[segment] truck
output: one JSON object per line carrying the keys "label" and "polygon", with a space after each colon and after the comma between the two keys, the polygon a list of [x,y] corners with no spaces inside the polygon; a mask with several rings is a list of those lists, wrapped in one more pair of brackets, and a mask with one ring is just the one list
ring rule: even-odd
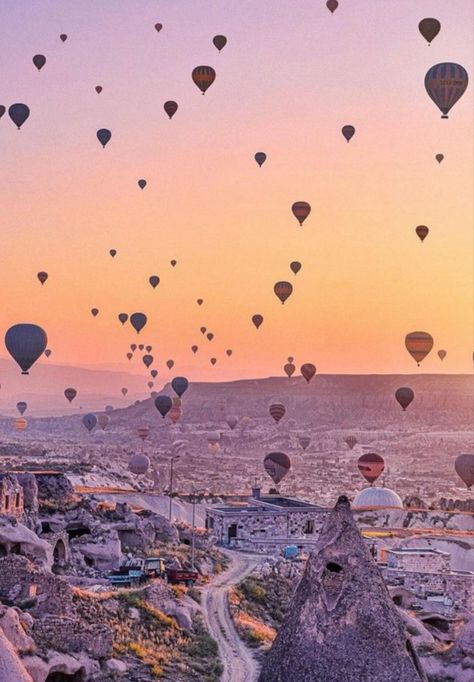
{"label": "truck", "polygon": [[199,575],[197,571],[188,569],[176,568],[166,568],[166,577],[168,582],[172,584],[185,583],[189,587],[193,586],[198,579]]}
{"label": "truck", "polygon": [[160,577],[165,577],[166,573],[164,558],[159,557],[150,557],[146,558],[132,558],[128,559],[116,570],[110,572],[107,577],[111,584],[118,587],[132,587],[143,583],[148,580]]}

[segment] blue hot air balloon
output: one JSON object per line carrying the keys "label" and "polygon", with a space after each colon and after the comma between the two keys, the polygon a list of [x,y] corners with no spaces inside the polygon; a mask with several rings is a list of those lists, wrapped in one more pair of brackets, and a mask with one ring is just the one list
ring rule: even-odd
{"label": "blue hot air balloon", "polygon": [[176,394],[181,397],[187,389],[189,385],[188,379],[184,377],[176,377],[172,379],[171,385]]}
{"label": "blue hot air balloon", "polygon": [[99,129],[96,134],[99,141],[102,145],[104,148],[111,138],[112,134],[110,130],[103,128],[104,129]]}
{"label": "blue hot air balloon", "polygon": [[159,412],[164,419],[172,406],[172,399],[168,396],[164,395],[160,395],[155,398],[154,403],[156,408]]}
{"label": "blue hot air balloon", "polygon": [[82,422],[88,431],[91,432],[97,424],[97,418],[93,413],[89,413],[89,414],[84,415],[82,419]]}
{"label": "blue hot air balloon", "polygon": [[137,312],[130,315],[130,322],[133,327],[138,334],[143,328],[147,322],[147,316],[143,313]]}
{"label": "blue hot air balloon", "polygon": [[22,374],[28,374],[28,371],[43,353],[47,346],[47,336],[44,330],[37,325],[24,323],[12,326],[6,333],[5,338],[5,346],[10,354],[22,370]]}
{"label": "blue hot air balloon", "polygon": [[22,415],[24,414],[27,408],[27,403],[23,401],[19,401],[16,406],[19,413]]}
{"label": "blue hot air balloon", "polygon": [[8,113],[15,126],[16,124],[19,130],[28,118],[30,114],[30,109],[26,104],[20,103],[15,103],[8,108]]}
{"label": "blue hot air balloon", "polygon": [[468,74],[464,67],[455,63],[442,63],[432,66],[425,75],[425,88],[429,96],[438,107],[442,113],[441,118],[447,119],[449,111],[462,96],[467,88],[468,82]]}

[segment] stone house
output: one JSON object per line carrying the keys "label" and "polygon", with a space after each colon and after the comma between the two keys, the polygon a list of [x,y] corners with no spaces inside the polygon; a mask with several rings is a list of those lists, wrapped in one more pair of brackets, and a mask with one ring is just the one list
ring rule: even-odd
{"label": "stone house", "polygon": [[219,544],[237,549],[263,553],[279,552],[288,545],[295,545],[302,549],[309,548],[316,543],[320,529],[327,512],[325,508],[298,499],[279,496],[260,496],[260,489],[254,489],[247,505],[212,506],[206,509],[206,528],[213,533]]}
{"label": "stone house", "polygon": [[24,496],[23,489],[17,478],[14,474],[4,473],[6,474],[0,474],[0,515],[12,516],[19,520],[22,516],[24,511]]}

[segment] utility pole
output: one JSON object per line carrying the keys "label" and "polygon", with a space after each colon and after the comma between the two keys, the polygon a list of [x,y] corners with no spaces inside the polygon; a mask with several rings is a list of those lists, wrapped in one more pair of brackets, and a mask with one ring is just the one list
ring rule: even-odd
{"label": "utility pole", "polygon": [[179,460],[179,455],[171,456],[170,465],[170,474],[169,497],[169,520],[171,524],[172,518],[172,503],[173,489],[174,467],[174,462]]}
{"label": "utility pole", "polygon": [[195,570],[195,565],[194,567],[195,561],[195,517],[196,497],[197,493],[201,493],[205,491],[202,490],[193,490],[192,499],[192,538],[191,547],[192,545],[191,564],[192,570]]}

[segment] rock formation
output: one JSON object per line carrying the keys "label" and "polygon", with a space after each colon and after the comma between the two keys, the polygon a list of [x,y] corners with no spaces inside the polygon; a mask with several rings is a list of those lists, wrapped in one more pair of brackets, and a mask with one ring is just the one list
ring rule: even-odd
{"label": "rock formation", "polygon": [[326,520],[314,552],[309,559],[302,579],[293,598],[289,612],[264,663],[259,682],[340,682],[352,680],[359,682],[426,682],[425,677],[379,571],[363,541],[352,516],[348,499],[342,495]]}

